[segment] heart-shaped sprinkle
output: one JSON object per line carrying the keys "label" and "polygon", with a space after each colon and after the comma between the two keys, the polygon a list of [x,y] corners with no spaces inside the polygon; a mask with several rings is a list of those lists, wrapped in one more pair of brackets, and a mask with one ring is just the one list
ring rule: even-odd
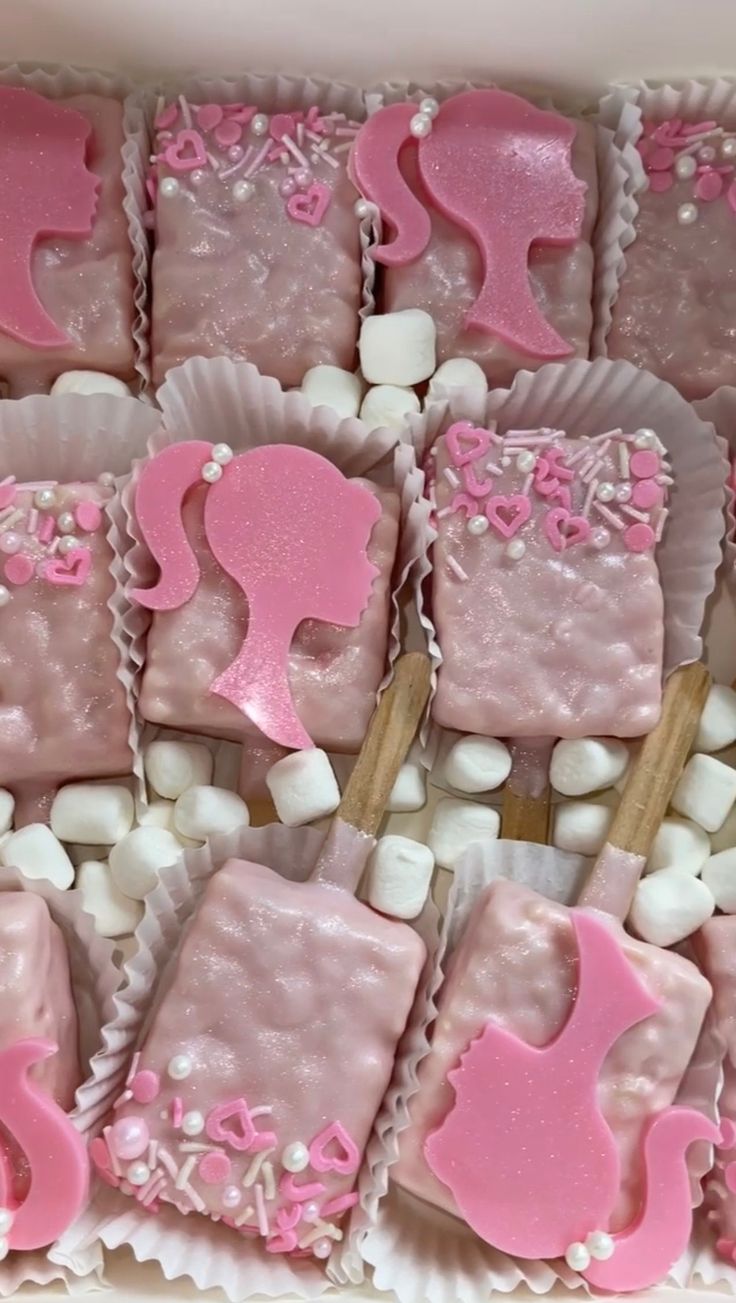
{"label": "heart-shaped sprinkle", "polygon": [[164,156],[166,162],[172,170],[180,172],[190,171],[205,165],[207,161],[205,145],[199,132],[191,129],[185,129],[178,132],[175,140],[167,146]]}
{"label": "heart-shaped sprinkle", "polygon": [[360,1163],[360,1153],[354,1142],[340,1122],[336,1122],[329,1125],[312,1140],[309,1147],[310,1163],[315,1170],[322,1173],[335,1171],[343,1175],[352,1174],[357,1171]]}
{"label": "heart-shaped sprinkle", "polygon": [[465,494],[456,494],[453,498],[450,507],[451,512],[456,512],[460,510],[464,510],[467,518],[474,517],[480,509],[478,502],[473,498]]}
{"label": "heart-shaped sprinkle", "polygon": [[44,578],[50,583],[61,586],[81,586],[89,576],[92,562],[92,554],[86,546],[72,550],[62,557],[55,557],[47,562],[43,568]]}
{"label": "heart-shaped sprinkle", "polygon": [[304,192],[298,192],[289,198],[286,206],[288,215],[295,221],[314,227],[319,226],[329,207],[332,196],[331,190],[325,185],[319,182],[313,182]]}
{"label": "heart-shaped sprinkle", "polygon": [[276,1135],[272,1132],[261,1132],[257,1131],[245,1098],[228,1101],[210,1111],[207,1118],[206,1129],[208,1137],[216,1142],[224,1143],[239,1151],[251,1150],[258,1151],[276,1144]]}
{"label": "heart-shaped sprinkle", "polygon": [[531,503],[528,497],[519,494],[515,495],[495,495],[488,500],[485,505],[485,514],[491,527],[505,539],[512,538],[529,518],[531,514]]}
{"label": "heart-shaped sprinkle", "polygon": [[460,468],[476,460],[488,451],[490,444],[489,432],[481,428],[473,427],[467,422],[460,422],[453,425],[447,432],[445,436],[445,441],[454,465]]}
{"label": "heart-shaped sprinkle", "polygon": [[481,498],[486,496],[491,490],[493,486],[493,479],[487,479],[482,481],[477,478],[472,465],[467,465],[463,467],[463,478],[464,486],[468,493],[475,498]]}
{"label": "heart-shaped sprinkle", "polygon": [[544,530],[547,538],[554,550],[560,552],[573,545],[587,541],[590,535],[590,526],[588,520],[584,517],[572,515],[566,508],[560,507],[547,512],[544,518]]}

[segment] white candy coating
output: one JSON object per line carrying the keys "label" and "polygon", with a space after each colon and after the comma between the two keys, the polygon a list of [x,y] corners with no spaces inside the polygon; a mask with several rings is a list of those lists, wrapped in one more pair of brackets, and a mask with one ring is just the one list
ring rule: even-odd
{"label": "white candy coating", "polygon": [[114,881],[120,891],[135,900],[142,900],[157,885],[161,869],[175,862],[183,849],[170,831],[152,826],[135,828],[123,838],[110,852],[109,863]]}
{"label": "white candy coating", "polygon": [[484,398],[488,391],[488,382],[482,368],[473,360],[466,358],[453,358],[441,363],[429,381],[426,404],[436,401],[447,394],[448,389],[459,388],[470,390]]}
{"label": "white candy coating", "polygon": [[445,760],[445,779],[450,786],[462,792],[476,793],[494,790],[506,780],[511,770],[511,756],[507,747],[498,739],[475,735],[469,735],[459,739],[451,748]]}
{"label": "white candy coating", "polygon": [[349,371],[330,365],[318,365],[308,370],[302,379],[301,391],[314,406],[329,406],[342,418],[357,417],[360,409],[362,390],[360,377]]}
{"label": "white candy coating", "polygon": [[500,826],[500,817],[497,811],[489,806],[451,798],[443,798],[437,804],[428,838],[428,844],[439,866],[452,869],[460,856],[470,844],[479,841],[488,841],[498,837]]}
{"label": "white candy coating", "polygon": [[401,766],[387,803],[387,811],[393,813],[417,811],[425,806],[427,798],[426,789],[426,772],[421,764],[411,761],[407,761]]}
{"label": "white candy coating", "polygon": [[562,739],[554,746],[550,766],[550,783],[560,794],[567,796],[580,796],[610,786],[623,776],[629,761],[629,751],[624,742],[614,738],[588,737],[575,739]]}
{"label": "white candy coating", "polygon": [[14,813],[15,803],[13,795],[5,789],[0,788],[0,836],[11,828]]}
{"label": "white candy coating", "polygon": [[675,945],[693,933],[712,915],[715,905],[713,894],[701,879],[675,867],[660,870],[645,877],[639,882],[629,916],[629,922],[634,931],[645,941],[664,947]]}
{"label": "white candy coating", "polygon": [[334,812],[340,802],[340,792],[335,774],[326,751],[315,748],[287,755],[271,767],[266,776],[266,783],[272,798],[279,820],[287,826],[294,827],[311,822]]}
{"label": "white candy coating", "polygon": [[106,394],[124,397],[132,396],[128,386],[121,380],[116,377],[106,373],[87,370],[77,370],[63,373],[54,381],[50,391],[51,395],[68,394],[79,394],[83,395]]}
{"label": "white candy coating", "polygon": [[708,832],[715,832],[721,827],[736,801],[736,770],[709,755],[695,753],[688,761],[674,792],[671,803],[673,809],[696,822]]}
{"label": "white candy coating", "polygon": [[710,689],[699,723],[698,729],[693,747],[694,751],[707,753],[719,751],[736,741],[736,691],[725,685],[713,684]]}
{"label": "white candy coating", "polygon": [[368,901],[373,908],[384,914],[402,919],[415,919],[421,912],[428,897],[434,866],[434,855],[427,846],[410,838],[390,833],[379,840],[371,857],[368,882]]}
{"label": "white candy coating", "polygon": [[248,807],[241,797],[233,792],[213,786],[197,786],[187,789],[177,800],[174,811],[174,823],[176,833],[201,842],[214,835],[229,833],[240,827],[247,827],[250,822]]}
{"label": "white candy coating", "polygon": [[607,805],[593,802],[571,800],[560,802],[554,809],[551,842],[553,846],[563,850],[589,856],[596,855],[603,848],[614,813],[614,809]]}
{"label": "white candy coating", "polygon": [[156,794],[162,797],[175,800],[188,788],[197,785],[207,785],[211,782],[213,769],[213,756],[204,744],[160,739],[149,744],[144,753],[144,763],[146,778]]}
{"label": "white candy coating", "polygon": [[419,399],[412,389],[385,384],[374,386],[367,391],[360,408],[360,418],[370,430],[384,427],[393,428],[402,425],[407,415],[419,413],[420,409]]}
{"label": "white candy coating", "polygon": [[697,876],[711,853],[710,840],[706,832],[697,824],[689,820],[671,816],[664,819],[655,837],[644,872],[649,873],[670,867],[674,867]]}
{"label": "white candy coating", "polygon": [[51,807],[50,820],[51,829],[60,840],[69,842],[105,845],[113,845],[130,831],[134,818],[134,799],[129,789],[119,784],[73,783],[61,788],[56,795]]}
{"label": "white candy coating", "polygon": [[432,317],[422,309],[411,308],[367,317],[362,324],[359,343],[361,370],[367,383],[380,385],[412,386],[428,379],[436,369],[436,328]]}
{"label": "white candy coating", "polygon": [[143,909],[139,902],[124,895],[115,884],[108,863],[86,860],[77,867],[76,886],[81,891],[83,908],[94,917],[96,929],[101,936],[112,938],[128,936],[135,931],[143,916]]}
{"label": "white candy coating", "polygon": [[61,890],[69,889],[74,880],[74,870],[68,854],[47,825],[34,822],[10,834],[0,848],[0,862],[6,866],[19,868],[29,879],[45,879]]}
{"label": "white candy coating", "polygon": [[736,913],[736,847],[731,847],[715,854],[708,859],[702,869],[701,879],[712,892],[717,907],[725,913],[730,914]]}

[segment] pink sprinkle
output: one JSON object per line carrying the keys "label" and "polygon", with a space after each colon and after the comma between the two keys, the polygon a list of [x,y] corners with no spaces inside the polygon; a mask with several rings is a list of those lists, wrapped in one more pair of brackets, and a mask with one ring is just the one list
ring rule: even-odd
{"label": "pink sprinkle", "polygon": [[199,1165],[198,1172],[200,1178],[205,1184],[215,1185],[227,1180],[231,1171],[231,1161],[223,1152],[210,1152],[203,1157]]}
{"label": "pink sprinkle", "polygon": [[76,506],[75,513],[75,520],[80,529],[91,534],[99,529],[102,522],[102,513],[98,505],[91,501],[83,501]]}
{"label": "pink sprinkle", "polygon": [[447,563],[448,567],[457,578],[462,582],[467,581],[468,575],[453,556],[447,556]]}
{"label": "pink sprinkle", "polygon": [[196,111],[195,117],[198,127],[204,131],[210,131],[217,127],[222,121],[224,114],[223,107],[217,104],[210,103],[199,107]]}
{"label": "pink sprinkle", "polygon": [[158,114],[155,120],[154,125],[157,130],[165,130],[175,125],[177,121],[179,112],[179,107],[177,103],[171,103]]}
{"label": "pink sprinkle", "polygon": [[624,522],[612,511],[602,503],[594,501],[591,508],[600,514],[612,527],[621,532],[625,527]]}
{"label": "pink sprinkle", "polygon": [[654,479],[642,479],[633,487],[632,499],[634,506],[640,509],[649,510],[661,501],[662,493],[660,488]]}
{"label": "pink sprinkle", "polygon": [[642,451],[635,452],[631,457],[630,462],[630,468],[632,475],[638,479],[646,479],[656,475],[660,469],[660,459],[658,453],[651,451]]}
{"label": "pink sprinkle", "polygon": [[137,1050],[133,1055],[126,1080],[126,1088],[131,1085],[133,1077],[136,1075],[141,1056],[141,1051]]}
{"label": "pink sprinkle", "polygon": [[89,1154],[96,1168],[103,1173],[111,1171],[110,1158],[109,1152],[105,1140],[101,1137],[97,1137],[91,1143],[89,1147]]}
{"label": "pink sprinkle", "polygon": [[181,1126],[183,1118],[183,1103],[181,1097],[174,1097],[171,1102],[171,1115],[172,1123],[175,1128],[179,1128]]}
{"label": "pink sprinkle", "polygon": [[30,508],[26,524],[26,530],[29,535],[34,535],[38,527],[39,514],[36,508]]}
{"label": "pink sprinkle", "polygon": [[671,173],[663,171],[653,173],[649,179],[649,187],[652,192],[657,193],[665,193],[674,185],[674,179]]}
{"label": "pink sprinkle", "polygon": [[3,509],[13,504],[16,496],[16,488],[14,479],[10,477],[0,482],[0,509]]}
{"label": "pink sprinkle", "polygon": [[30,557],[23,554],[16,554],[9,557],[4,566],[4,573],[7,580],[14,585],[21,586],[27,584],[34,576],[34,564]]}
{"label": "pink sprinkle", "polygon": [[672,167],[675,155],[673,149],[666,147],[661,147],[654,150],[647,158],[647,169],[656,172],[666,171]]}
{"label": "pink sprinkle", "polygon": [[677,132],[681,131],[683,136],[689,136],[712,132],[718,125],[717,120],[707,120],[700,123],[683,125],[681,119],[674,119],[673,122],[677,124]]}
{"label": "pink sprinkle", "polygon": [[223,121],[215,128],[214,135],[217,143],[223,147],[228,147],[239,143],[242,137],[243,128],[239,122],[233,117]]}
{"label": "pink sprinkle", "polygon": [[649,550],[655,542],[655,533],[648,524],[638,523],[628,527],[624,534],[624,543],[629,552],[640,553]]}
{"label": "pink sprinkle", "polygon": [[336,1216],[358,1203],[358,1192],[354,1192],[338,1197],[325,1203],[320,1210],[320,1215],[323,1219],[329,1216]]}
{"label": "pink sprinkle", "polygon": [[260,1183],[256,1183],[254,1189],[257,1219],[260,1233],[263,1237],[267,1237],[270,1231],[266,1209],[263,1188]]}
{"label": "pink sprinkle", "polygon": [[53,517],[49,515],[45,515],[42,520],[38,535],[39,541],[44,544],[49,543],[55,531],[55,521]]}
{"label": "pink sprinkle", "polygon": [[137,1103],[150,1104],[156,1099],[160,1091],[160,1079],[158,1074],[151,1070],[142,1070],[134,1075],[130,1081],[132,1095]]}
{"label": "pink sprinkle", "polygon": [[717,171],[707,171],[698,177],[695,187],[695,197],[703,201],[708,202],[715,200],[721,195],[723,188],[723,179]]}
{"label": "pink sprinkle", "polygon": [[452,487],[457,488],[460,484],[459,478],[455,472],[451,467],[446,467],[443,473],[445,478]]}

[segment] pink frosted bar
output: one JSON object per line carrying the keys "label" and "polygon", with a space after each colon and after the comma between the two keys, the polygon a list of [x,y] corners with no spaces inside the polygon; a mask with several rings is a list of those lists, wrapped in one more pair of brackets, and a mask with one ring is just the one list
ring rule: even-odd
{"label": "pink frosted bar", "polygon": [[[437,362],[460,356],[471,358],[483,368],[492,386],[508,385],[519,368],[535,369],[543,363],[491,335],[464,327],[464,318],[478,295],[482,281],[480,254],[475,240],[433,206],[419,179],[415,154],[406,149],[401,161],[402,171],[414,193],[419,194],[431,218],[432,233],[425,253],[407,266],[386,268],[383,272],[383,310],[390,311],[419,307],[430,313],[437,327]],[[532,246],[529,261],[529,275],[533,294],[545,318],[571,346],[574,356],[588,358],[593,320],[592,301],[594,258],[591,242],[598,206],[598,188],[595,129],[592,125],[580,122],[572,149],[572,164],[575,175],[586,183],[585,211],[579,240],[567,247]]]}
{"label": "pink frosted bar", "polygon": [[[454,1102],[454,1092],[446,1077],[471,1041],[478,1037],[489,1018],[532,1045],[541,1046],[552,1040],[566,1019],[576,979],[576,950],[569,910],[517,884],[499,879],[488,887],[476,903],[467,928],[449,962],[446,979],[440,993],[430,1052],[419,1067],[419,1091],[410,1103],[411,1125],[400,1137],[400,1157],[391,1174],[401,1186],[459,1216],[449,1189],[430,1172],[422,1152],[425,1139],[439,1126]],[[611,923],[645,988],[662,1003],[659,1011],[625,1033],[613,1046],[605,1061],[599,1085],[601,1109],[618,1143],[622,1166],[622,1185],[611,1227],[614,1231],[629,1223],[641,1200],[643,1175],[640,1156],[641,1135],[648,1119],[672,1103],[695,1046],[711,996],[710,985],[692,964],[677,955],[629,938],[618,924]]]}
{"label": "pink frosted bar", "polygon": [[0,335],[0,375],[8,379],[14,392],[47,388],[58,375],[72,368],[100,370],[129,381],[135,374],[133,332],[134,315],[132,251],[124,202],[122,148],[124,143],[123,106],[118,101],[89,93],[62,98],[59,102],[84,114],[94,127],[88,148],[87,166],[101,181],[92,234],[79,240],[56,236],[39,240],[32,257],[32,278],[38,297],[56,324],[69,336],[69,344],[44,350]]}
{"label": "pink frosted bar", "polygon": [[[112,490],[97,483],[54,485],[56,503],[50,511],[37,510],[38,521],[33,521],[34,493],[19,488],[8,511],[19,513],[19,520],[0,519],[0,580],[11,597],[0,609],[0,785],[13,789],[27,785],[49,790],[72,778],[122,774],[131,770],[132,757],[128,742],[130,719],[124,688],[118,677],[120,656],[112,640],[112,615],[108,605],[114,587],[110,569],[112,556],[102,512]],[[79,584],[55,583],[35,572],[27,582],[12,582],[13,568],[25,557],[43,567],[54,563],[64,572],[56,521],[66,512],[74,514],[82,502],[98,507],[99,523],[93,531],[75,524],[74,535],[82,551],[90,556],[88,575]],[[20,539],[19,549],[10,553],[5,550],[9,531]],[[28,533],[29,523],[36,523],[36,533]]]}
{"label": "pink frosted bar", "polygon": [[[662,141],[651,135],[656,123],[647,123],[640,147],[650,186],[636,195],[639,211],[634,223],[635,239],[625,250],[625,265],[606,343],[609,357],[627,359],[676,386],[690,400],[706,396],[719,386],[736,384],[736,354],[733,341],[734,299],[736,295],[736,216],[733,205],[734,185],[734,160],[721,154],[723,134],[705,134],[697,149],[713,150],[712,167],[705,185],[711,197],[701,199],[698,192],[704,181],[704,167],[693,145],[693,139],[659,122]],[[679,156],[691,154],[699,170],[690,178],[679,178],[674,170]],[[678,221],[678,211],[686,204],[697,207],[697,219],[689,224]]]}
{"label": "pink frosted bar", "polygon": [[[273,1252],[310,1248],[313,1241],[342,1237],[334,1223],[349,1204],[361,1158],[392,1072],[397,1044],[404,1030],[425,957],[424,944],[411,928],[374,913],[347,892],[316,882],[294,884],[259,864],[230,860],[211,878],[196,917],[185,938],[169,986],[153,1018],[129,1084],[135,1098],[119,1107],[110,1141],[114,1146],[126,1119],[142,1119],[158,1156],[152,1167],[164,1178],[156,1197],[189,1213],[192,1208],[250,1233],[259,1229]],[[252,1114],[256,1134],[245,1143],[243,1118],[217,1121],[218,1109],[239,1102]],[[313,1142],[333,1124],[340,1124],[344,1138],[325,1139],[325,1161],[321,1161]],[[297,1144],[310,1150],[309,1163],[285,1165],[286,1148]],[[201,1113],[203,1126],[192,1138],[187,1114]],[[296,1217],[293,1240],[279,1241],[279,1230]],[[292,1185],[313,1187],[308,1198]],[[347,1201],[331,1210],[334,1199]]]}
{"label": "pink frosted bar", "polygon": [[[713,986],[713,1003],[718,1033],[725,1047],[723,1090],[719,1102],[721,1117],[736,1123],[736,919],[730,916],[721,916],[708,920],[692,940],[701,969]],[[730,1186],[725,1181],[725,1171],[735,1158],[734,1150],[716,1150],[716,1160],[706,1188],[706,1207],[718,1236],[717,1251],[729,1262],[736,1263],[736,1193],[732,1187],[734,1173],[729,1174]]]}
{"label": "pink frosted bar", "polygon": [[[148,636],[139,707],[144,718],[152,722],[239,740],[245,732],[256,735],[255,726],[231,703],[209,691],[212,682],[234,660],[242,644],[247,626],[247,609],[240,589],[218,566],[204,538],[202,515],[206,484],[191,491],[184,505],[183,521],[203,576],[194,595],[178,611],[154,612]],[[306,621],[299,627],[290,652],[290,678],[297,714],[316,745],[339,751],[352,751],[360,745],[375,706],[376,694],[385,671],[390,614],[391,578],[399,530],[399,502],[397,492],[360,481],[372,490],[381,501],[382,513],[372,532],[366,556],[379,569],[365,610],[356,628],[345,628],[319,621]],[[187,675],[176,672],[186,648]]]}
{"label": "pink frosted bar", "polygon": [[[612,435],[608,452],[596,452],[604,444],[586,443],[558,433],[553,440],[575,475],[568,483],[573,515],[586,517],[573,528],[589,530],[588,536],[555,551],[547,532],[547,514],[561,509],[558,499],[543,496],[533,479],[540,472],[519,469],[516,456],[525,449],[495,443],[469,467],[456,466],[444,436],[438,441],[436,461],[437,540],[433,549],[433,616],[443,657],[433,709],[434,718],[445,727],[495,736],[638,736],[651,731],[659,716],[664,633],[663,600],[654,547],[657,522],[665,500],[665,487],[649,481],[660,502],[637,518],[625,514],[632,502],[588,500],[593,482],[635,492],[639,482],[620,473],[619,435]],[[489,497],[469,499],[475,514],[500,514],[501,526],[509,523],[509,511],[530,510],[529,518],[508,538],[492,525],[480,536],[469,532],[466,508],[452,505],[463,492],[466,470],[485,483]],[[545,432],[529,431],[527,450],[546,458]],[[630,551],[631,529],[648,530],[646,551]],[[520,541],[525,550],[519,559],[508,554]],[[600,463],[591,481],[581,478],[595,462]],[[634,464],[635,443],[625,445]],[[486,470],[491,462],[500,474]]]}
{"label": "pink frosted bar", "polygon": [[[354,210],[358,196],[347,176],[347,156],[353,128],[343,115],[312,113],[300,123],[282,112],[277,117],[282,130],[288,126],[292,150],[281,148],[271,134],[255,134],[249,123],[257,109],[241,105],[238,119],[228,106],[202,105],[204,127],[194,106],[186,106],[193,136],[183,148],[184,155],[202,147],[200,162],[190,171],[166,158],[187,128],[181,105],[174,102],[158,116],[167,126],[156,138],[154,176],[157,183],[152,317],[154,383],[160,383],[169,369],[192,356],[225,356],[249,361],[287,386],[299,386],[307,369],[321,363],[354,368],[362,287],[359,220]],[[320,187],[313,203],[329,202],[316,224],[309,222],[311,185]],[[166,182],[177,181],[177,193],[167,195]],[[253,187],[249,198],[240,197],[244,186]]]}

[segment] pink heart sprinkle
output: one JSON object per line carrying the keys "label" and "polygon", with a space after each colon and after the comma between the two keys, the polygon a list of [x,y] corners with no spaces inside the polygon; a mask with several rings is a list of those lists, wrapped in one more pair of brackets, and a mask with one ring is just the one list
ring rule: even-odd
{"label": "pink heart sprinkle", "polygon": [[674,151],[668,147],[661,147],[654,150],[647,158],[647,169],[656,172],[669,170],[672,166],[674,161]]}
{"label": "pink heart sprinkle", "polygon": [[716,199],[721,195],[723,187],[723,180],[717,171],[708,171],[699,176],[695,186],[695,197],[705,202],[709,202]]}
{"label": "pink heart sprinkle", "polygon": [[649,178],[649,187],[652,192],[657,193],[666,193],[674,184],[674,179],[671,173],[663,171],[653,173]]}
{"label": "pink heart sprinkle", "polygon": [[193,170],[206,164],[207,160],[205,145],[200,134],[196,130],[186,129],[178,132],[175,141],[168,145],[164,153],[165,160],[172,170],[180,172]]}
{"label": "pink heart sprinkle", "polygon": [[493,495],[485,505],[485,513],[490,525],[505,539],[510,539],[523,525],[529,518],[531,514],[531,503],[528,497],[521,495]]}
{"label": "pink heart sprinkle", "polygon": [[9,583],[19,586],[26,585],[34,576],[34,564],[30,557],[23,554],[14,554],[6,562],[4,568],[4,574]]}
{"label": "pink heart sprinkle", "polygon": [[313,182],[305,192],[298,192],[289,198],[286,206],[288,215],[294,220],[313,227],[319,226],[326,213],[331,201],[332,193],[328,187],[319,182]]}
{"label": "pink heart sprinkle", "polygon": [[590,535],[590,525],[586,518],[572,515],[565,507],[559,507],[548,512],[544,519],[544,530],[548,540],[555,551],[562,552],[568,547],[586,541]]}
{"label": "pink heart sprinkle", "polygon": [[490,440],[488,432],[481,428],[471,426],[466,422],[459,422],[450,427],[445,436],[446,444],[454,465],[459,468],[464,466],[484,455],[489,450]]}
{"label": "pink heart sprinkle", "polygon": [[211,131],[221,123],[224,115],[222,106],[211,103],[202,106],[197,110],[196,117],[197,125],[204,131]]}
{"label": "pink heart sprinkle", "polygon": [[229,147],[237,143],[241,140],[243,129],[240,123],[234,118],[230,118],[223,121],[215,128],[214,135],[217,143],[224,147]]}
{"label": "pink heart sprinkle", "polygon": [[47,562],[42,572],[49,583],[61,586],[81,586],[86,580],[90,572],[92,560],[92,555],[89,549],[83,547],[72,550],[63,557],[57,557]]}

